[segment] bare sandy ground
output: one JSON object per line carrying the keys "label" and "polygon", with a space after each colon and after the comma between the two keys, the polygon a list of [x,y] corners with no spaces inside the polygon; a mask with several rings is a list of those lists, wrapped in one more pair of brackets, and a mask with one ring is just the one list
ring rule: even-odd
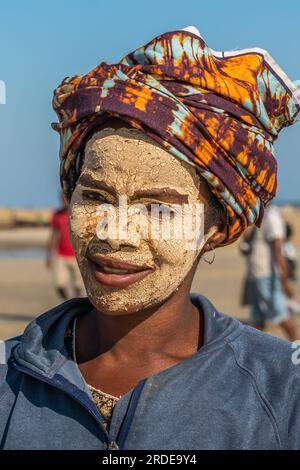
{"label": "bare sandy ground", "polygon": [[[61,302],[53,289],[51,272],[47,270],[43,259],[38,258],[34,259],[0,259],[0,340],[17,335],[23,332],[26,325],[31,319]],[[245,321],[249,319],[248,309],[240,306],[240,294],[244,270],[244,260],[239,254],[237,244],[216,250],[216,260],[211,266],[201,260],[191,290],[200,292],[208,297],[215,305],[217,309]],[[38,246],[44,246],[49,232],[44,229],[24,229],[23,235],[31,247],[30,239],[40,239]],[[20,246],[18,235],[9,236],[0,232],[0,248],[7,245],[7,236],[9,246]],[[295,241],[300,252],[300,217],[297,213],[297,217],[292,215],[293,223],[298,232]],[[268,331],[273,334],[283,336],[277,328],[272,327]],[[299,292],[300,282],[296,287],[296,296],[300,302]],[[296,320],[300,336],[300,315]],[[39,236],[37,230],[41,230]]]}
{"label": "bare sandy ground", "polygon": [[29,248],[34,248],[45,247],[47,243],[50,233],[50,229],[47,227],[32,228],[22,227],[18,227],[11,229],[0,229],[0,250],[8,249]]}

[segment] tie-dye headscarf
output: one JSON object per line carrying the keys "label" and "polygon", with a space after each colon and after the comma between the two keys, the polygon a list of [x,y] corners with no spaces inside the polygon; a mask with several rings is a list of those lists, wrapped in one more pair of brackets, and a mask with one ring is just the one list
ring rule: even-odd
{"label": "tie-dye headscarf", "polygon": [[229,224],[225,244],[233,243],[248,225],[255,223],[259,226],[263,213],[263,208],[277,193],[277,167],[274,155],[273,143],[281,129],[294,123],[300,108],[299,96],[294,85],[265,50],[253,49],[217,53],[208,47],[196,29],[187,29],[163,34],[127,55],[117,64],[109,65],[103,62],[89,73],[65,78],[54,92],[53,106],[59,118],[59,124],[53,124],[53,128],[59,132],[61,137],[61,183],[66,196],[70,198],[82,164],[81,146],[87,134],[94,128],[112,116],[117,116],[136,128],[140,129],[175,156],[195,166],[208,183],[212,191],[226,208]]}

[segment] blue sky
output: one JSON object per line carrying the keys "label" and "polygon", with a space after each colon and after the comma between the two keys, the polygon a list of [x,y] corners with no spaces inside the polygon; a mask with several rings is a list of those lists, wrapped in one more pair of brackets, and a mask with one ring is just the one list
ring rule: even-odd
{"label": "blue sky", "polygon": [[[247,3],[235,0],[194,1],[162,0],[141,1],[133,0],[122,1],[118,0],[50,0],[46,1],[30,0],[2,0],[0,6],[0,79],[6,83],[6,105],[0,105],[0,156],[1,160],[0,193],[0,205],[30,207],[45,207],[56,205],[59,199],[58,164],[58,135],[49,126],[56,118],[51,106],[53,90],[65,76],[87,72],[101,61],[115,62],[126,53],[161,33],[191,25],[196,25],[209,46],[216,50],[226,50],[257,46],[268,50],[291,78],[300,80],[299,33],[300,1],[290,0],[285,2],[254,0]],[[276,146],[279,165],[279,187],[278,200],[300,200],[300,171],[299,150],[300,120],[295,126],[283,131]]]}

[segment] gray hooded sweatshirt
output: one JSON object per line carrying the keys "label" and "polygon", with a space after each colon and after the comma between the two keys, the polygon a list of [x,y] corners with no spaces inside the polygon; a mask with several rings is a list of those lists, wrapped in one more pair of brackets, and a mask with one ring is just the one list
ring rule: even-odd
{"label": "gray hooded sweatshirt", "polygon": [[74,449],[101,450],[112,448],[120,449],[149,450],[246,449],[300,449],[300,372],[299,355],[290,343],[258,331],[218,311],[207,298],[199,294],[191,293],[191,300],[204,314],[204,344],[195,354],[163,371],[142,380],[118,401],[114,409],[109,431],[105,430],[102,419],[79,369],[70,356],[65,344],[65,332],[71,320],[92,308],[88,299],[72,299],[43,314],[28,325],[23,335],[0,344],[0,449]]}

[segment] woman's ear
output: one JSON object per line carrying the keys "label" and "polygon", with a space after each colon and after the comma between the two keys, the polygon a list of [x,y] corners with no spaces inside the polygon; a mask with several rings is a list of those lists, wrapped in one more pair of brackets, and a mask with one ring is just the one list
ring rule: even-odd
{"label": "woman's ear", "polygon": [[213,233],[207,240],[203,247],[202,252],[202,253],[210,251],[215,248],[216,248],[223,243],[227,236],[227,227],[223,226],[222,228],[215,226],[212,227],[216,229]]}

